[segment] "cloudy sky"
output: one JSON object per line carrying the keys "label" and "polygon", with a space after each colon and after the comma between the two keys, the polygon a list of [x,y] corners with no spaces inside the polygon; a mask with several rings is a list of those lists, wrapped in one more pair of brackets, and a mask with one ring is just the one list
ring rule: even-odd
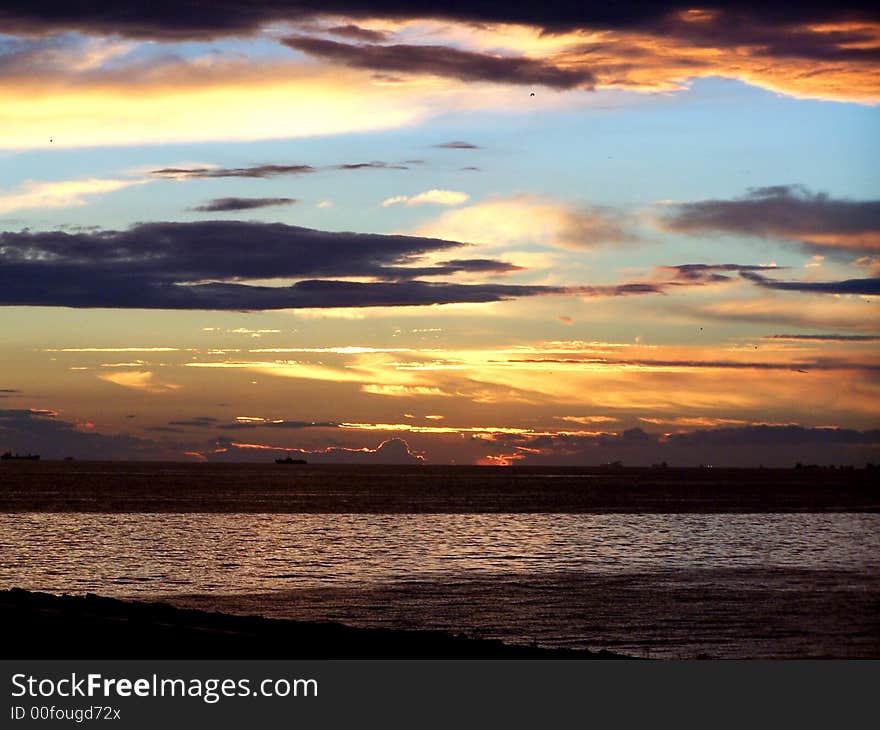
{"label": "cloudy sky", "polygon": [[57,3],[52,0],[10,0],[0,9],[0,447],[49,457],[269,460],[286,451],[312,460],[498,464],[697,463],[789,465],[796,460],[859,463],[880,457],[880,15],[871,3],[713,4],[552,0],[521,8],[492,0],[424,4],[386,0]]}

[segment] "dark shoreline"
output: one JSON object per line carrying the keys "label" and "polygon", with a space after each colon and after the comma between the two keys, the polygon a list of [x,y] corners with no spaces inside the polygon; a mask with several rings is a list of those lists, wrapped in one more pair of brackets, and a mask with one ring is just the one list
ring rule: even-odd
{"label": "dark shoreline", "polygon": [[535,467],[298,465],[135,462],[5,462],[0,469],[0,512],[163,513],[275,513],[474,514],[483,513],[654,514],[880,512],[880,483],[875,469],[780,469],[593,467]]}
{"label": "dark shoreline", "polygon": [[440,631],[355,628],[332,622],[304,622],[181,609],[162,603],[125,601],[88,594],[83,596],[57,595],[12,589],[0,591],[0,621],[3,627],[2,650],[4,659],[557,659],[626,659],[630,657],[606,651],[569,650],[505,644],[496,640],[467,638]]}

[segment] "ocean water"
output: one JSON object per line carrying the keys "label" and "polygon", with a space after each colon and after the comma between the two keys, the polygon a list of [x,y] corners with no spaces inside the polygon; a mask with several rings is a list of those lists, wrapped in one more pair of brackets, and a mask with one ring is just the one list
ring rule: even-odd
{"label": "ocean water", "polygon": [[0,587],[163,600],[182,606],[308,620],[337,620],[351,625],[439,629],[521,643],[611,650],[652,657],[880,657],[880,514],[827,513],[747,514],[458,514],[24,513],[0,515]]}

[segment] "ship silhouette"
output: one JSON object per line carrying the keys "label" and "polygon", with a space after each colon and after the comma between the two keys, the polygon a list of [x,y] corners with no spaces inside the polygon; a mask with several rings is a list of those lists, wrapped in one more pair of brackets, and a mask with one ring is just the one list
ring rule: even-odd
{"label": "ship silhouette", "polygon": [[5,460],[31,460],[33,461],[41,459],[39,454],[14,454],[10,451],[8,451],[0,455],[0,459]]}
{"label": "ship silhouette", "polygon": [[307,464],[307,461],[303,459],[295,459],[289,456],[285,458],[281,458],[275,459],[275,464],[297,464],[301,465],[303,464]]}

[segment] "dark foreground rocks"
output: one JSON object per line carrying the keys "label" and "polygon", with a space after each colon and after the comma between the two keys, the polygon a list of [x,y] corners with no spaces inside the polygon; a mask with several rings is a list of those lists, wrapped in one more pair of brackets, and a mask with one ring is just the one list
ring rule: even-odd
{"label": "dark foreground rocks", "polygon": [[288,621],[175,608],[167,604],[123,601],[87,594],[83,596],[59,596],[15,589],[0,591],[0,629],[3,659],[382,659],[403,658],[432,659],[620,659],[625,657],[605,651],[596,652],[508,645],[496,640],[472,639],[441,632],[354,628],[335,623]]}

